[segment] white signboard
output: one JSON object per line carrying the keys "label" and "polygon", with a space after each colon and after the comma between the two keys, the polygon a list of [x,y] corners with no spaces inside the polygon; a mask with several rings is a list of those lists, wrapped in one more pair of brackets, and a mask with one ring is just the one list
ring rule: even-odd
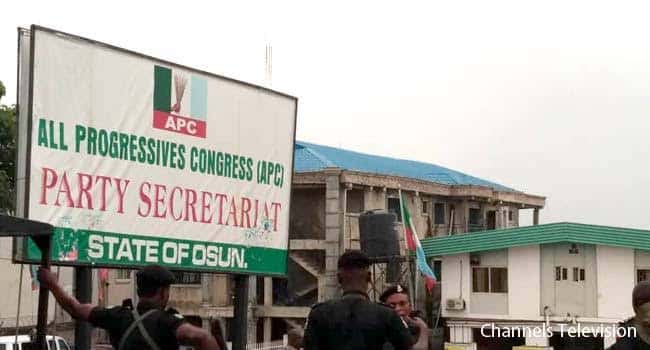
{"label": "white signboard", "polygon": [[[297,99],[270,90],[169,63],[88,40],[34,26],[31,31],[33,63],[32,69],[31,124],[28,132],[27,217],[56,225],[52,254],[55,263],[110,266],[131,266],[159,264],[179,269],[279,275],[286,274],[290,198]],[[35,258],[36,250],[27,243],[27,258]]]}

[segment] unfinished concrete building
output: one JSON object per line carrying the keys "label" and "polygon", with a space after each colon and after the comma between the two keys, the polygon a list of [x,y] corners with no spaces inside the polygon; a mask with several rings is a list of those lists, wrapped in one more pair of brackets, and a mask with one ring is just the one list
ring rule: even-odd
{"label": "unfinished concrete building", "polygon": [[[494,229],[518,227],[520,210],[532,210],[535,225],[539,218],[539,210],[545,206],[545,198],[520,192],[510,188],[436,165],[365,154],[302,142],[296,142],[293,186],[290,221],[290,258],[288,264],[288,279],[251,277],[249,332],[252,341],[266,342],[280,338],[290,326],[302,325],[313,303],[336,297],[339,293],[336,277],[336,265],[339,255],[347,249],[360,249],[359,216],[365,211],[377,209],[399,212],[398,190],[402,191],[420,238]],[[204,319],[221,318],[227,325],[232,317],[232,282],[228,276],[214,275],[179,274],[182,283],[173,287],[172,294],[173,306],[186,315],[197,315]],[[126,271],[112,272],[107,300],[109,304],[116,304],[133,293],[132,277]],[[384,280],[378,278],[376,288],[381,290]],[[402,237],[402,227],[398,225],[398,236]],[[439,272],[440,263],[432,262]]]}

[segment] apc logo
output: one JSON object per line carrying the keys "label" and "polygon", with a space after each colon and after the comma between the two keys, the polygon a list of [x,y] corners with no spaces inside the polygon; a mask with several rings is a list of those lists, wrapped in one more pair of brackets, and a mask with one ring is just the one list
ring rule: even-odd
{"label": "apc logo", "polygon": [[[207,93],[207,81],[199,76],[184,73],[156,65],[154,68],[153,123],[154,128],[165,130],[202,138],[206,138]],[[189,90],[187,88],[189,75]]]}

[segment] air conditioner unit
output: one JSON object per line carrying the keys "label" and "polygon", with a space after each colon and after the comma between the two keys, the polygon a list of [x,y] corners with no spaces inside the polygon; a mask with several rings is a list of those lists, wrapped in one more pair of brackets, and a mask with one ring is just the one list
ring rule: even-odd
{"label": "air conditioner unit", "polygon": [[461,298],[454,298],[452,299],[447,299],[446,302],[446,309],[449,310],[464,310],[465,308],[465,301]]}

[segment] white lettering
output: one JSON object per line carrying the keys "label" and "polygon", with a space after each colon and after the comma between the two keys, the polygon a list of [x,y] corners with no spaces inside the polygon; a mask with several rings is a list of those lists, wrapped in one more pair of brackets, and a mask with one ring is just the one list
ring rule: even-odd
{"label": "white lettering", "polygon": [[146,242],[146,252],[145,261],[148,263],[158,263],[159,259],[158,258],[158,249],[159,243],[156,241],[149,240],[147,241]]}
{"label": "white lettering", "polygon": [[108,246],[108,259],[112,260],[114,259],[115,249],[115,245],[119,243],[119,239],[117,237],[107,236],[105,237],[104,238],[104,242],[109,245]]}
{"label": "white lettering", "polygon": [[103,243],[103,239],[102,236],[93,234],[89,236],[89,241],[88,245],[89,247],[88,256],[93,259],[99,259],[103,257],[104,251],[102,243]]}
{"label": "white lettering", "polygon": [[163,244],[162,251],[163,256],[162,257],[162,261],[167,264],[175,264],[177,263],[179,254],[178,253],[178,247],[176,243],[167,241]]}
{"label": "white lettering", "polygon": [[115,259],[118,260],[125,258],[129,261],[133,261],[133,257],[130,242],[128,238],[123,238],[120,243],[119,249]]}
{"label": "white lettering", "polygon": [[196,244],[193,248],[192,259],[192,263],[193,265],[202,266],[206,265],[206,248],[204,245]]}

